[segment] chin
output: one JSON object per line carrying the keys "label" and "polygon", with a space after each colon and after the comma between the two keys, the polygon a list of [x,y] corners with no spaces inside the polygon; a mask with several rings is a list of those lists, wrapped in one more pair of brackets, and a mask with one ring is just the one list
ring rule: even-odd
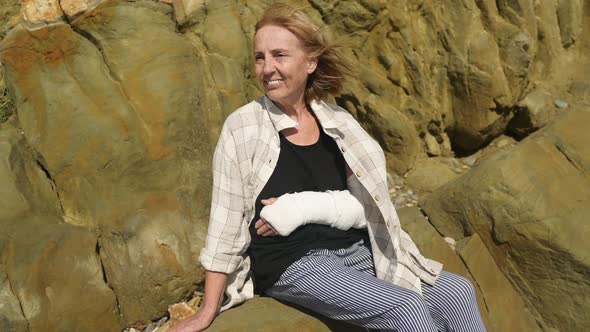
{"label": "chin", "polygon": [[267,97],[271,99],[274,102],[280,102],[285,97],[284,94],[279,91],[275,90],[271,90],[266,92]]}

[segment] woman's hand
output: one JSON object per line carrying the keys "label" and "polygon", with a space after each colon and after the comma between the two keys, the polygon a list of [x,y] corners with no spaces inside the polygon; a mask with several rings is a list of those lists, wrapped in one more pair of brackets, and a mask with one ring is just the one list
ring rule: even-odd
{"label": "woman's hand", "polygon": [[[275,236],[279,234],[263,219],[259,219],[255,224],[255,227],[258,235],[260,235],[264,237],[271,236]],[[261,200],[262,204],[266,206],[273,204],[278,199],[274,197],[270,198]]]}
{"label": "woman's hand", "polygon": [[205,330],[212,322],[215,315],[212,316],[203,310],[199,310],[193,315],[183,320],[178,323],[173,327],[167,330],[167,332],[197,332]]}

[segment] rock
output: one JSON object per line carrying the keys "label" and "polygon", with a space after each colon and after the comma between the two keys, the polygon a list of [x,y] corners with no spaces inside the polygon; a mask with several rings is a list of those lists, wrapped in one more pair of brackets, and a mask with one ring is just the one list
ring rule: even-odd
{"label": "rock", "polygon": [[561,41],[564,48],[568,48],[573,45],[580,36],[582,32],[583,13],[584,1],[580,0],[572,0],[570,1],[557,1],[557,14],[561,36]]}
{"label": "rock", "polygon": [[429,156],[439,156],[442,154],[440,145],[439,144],[433,136],[427,133],[424,138],[424,140],[426,147],[426,151]]}
{"label": "rock", "polygon": [[27,22],[35,24],[43,24],[47,22],[52,22],[61,21],[64,16],[59,0],[23,0],[21,3],[21,11],[22,15]]}
{"label": "rock", "polygon": [[[0,58],[6,69],[6,81],[15,95],[19,124],[29,145],[55,186],[65,223],[100,231],[99,252],[110,285],[116,293],[125,323],[162,317],[169,303],[175,303],[194,288],[193,284],[203,279],[203,269],[195,267],[199,250],[203,246],[208,213],[211,149],[206,116],[200,112],[199,104],[202,94],[199,62],[192,47],[177,33],[174,23],[166,13],[170,6],[149,1],[105,3],[75,20],[75,25],[56,24],[30,31],[21,25],[13,29],[2,42]],[[96,306],[91,313],[109,312],[107,308]],[[68,91],[67,99],[53,91]]]}
{"label": "rock", "polygon": [[143,331],[144,332],[153,332],[156,328],[156,327],[153,323],[149,323],[145,328]]}
{"label": "rock", "polygon": [[184,25],[188,23],[193,23],[196,21],[195,17],[202,17],[206,9],[206,0],[170,0],[174,7],[175,18],[179,25]]}
{"label": "rock", "polygon": [[[204,272],[195,262],[206,232],[209,199],[211,154],[224,119],[231,111],[262,94],[252,72],[252,43],[254,24],[269,1],[171,1],[116,1],[26,0],[22,6],[24,20],[18,17],[18,0],[0,0],[1,39],[0,56],[8,88],[19,111],[0,128],[25,139],[7,144],[0,174],[0,219],[3,225],[61,224],[46,231],[69,236],[79,229],[99,249],[93,258],[85,245],[72,261],[101,261],[108,284],[119,301],[123,324],[157,319],[165,315],[168,304],[177,302],[202,284]],[[334,100],[347,109],[385,148],[390,173],[402,175],[415,168],[428,154],[447,157],[474,153],[480,164],[502,152],[506,160],[517,149],[512,138],[500,138],[506,132],[520,139],[555,120],[550,118],[538,125],[528,113],[518,113],[520,102],[540,88],[569,102],[568,111],[588,104],[588,30],[581,1],[546,0],[541,7],[530,1],[463,1],[440,6],[437,1],[312,1],[304,9],[314,22],[338,41],[340,36],[347,36],[344,53],[357,71]],[[544,303],[541,312],[553,321],[577,321],[569,316],[581,290],[566,299],[565,309],[550,300],[560,293],[521,257],[539,245],[523,246],[508,251],[532,280],[520,283],[529,299],[539,290]],[[473,193],[473,197],[494,187],[499,193],[513,183],[536,189],[535,184],[510,178],[513,171],[546,163],[532,153]],[[92,318],[113,315],[104,282],[91,290],[103,298],[84,314]],[[417,196],[407,194],[407,186],[394,180],[396,204],[416,205]],[[558,261],[571,262],[556,249],[547,252],[551,269],[563,270]],[[549,216],[544,204],[509,212]],[[4,291],[11,309],[17,299],[27,308],[37,305],[14,291],[14,297]],[[20,328],[22,320],[9,309],[0,309],[0,317],[16,317],[8,323]],[[470,174],[465,165],[455,160],[449,167],[454,174]],[[503,250],[491,250],[501,270],[517,269],[497,257]],[[497,206],[476,218],[484,221],[503,213]],[[61,298],[57,311],[70,314],[74,305]],[[500,221],[494,234],[503,242],[508,236]],[[571,237],[568,226],[564,232],[550,228],[555,237]],[[65,292],[74,304],[85,293]],[[61,328],[58,315],[45,326]],[[553,190],[558,185],[547,184],[552,199],[560,201]],[[86,276],[92,269],[75,272],[66,269],[65,273]],[[523,126],[516,126],[512,116],[525,119]],[[517,230],[532,238],[540,236],[532,231]],[[484,207],[466,204],[468,212]],[[568,296],[572,282],[564,277]],[[513,206],[508,198],[498,206]],[[26,290],[45,299],[39,290]],[[22,283],[19,287],[34,287],[36,283]],[[32,265],[18,261],[26,271]],[[459,238],[464,236],[463,227],[458,227]],[[24,241],[18,238],[6,249]],[[507,144],[501,152],[497,151],[502,142]],[[488,237],[480,236],[491,249]],[[552,97],[547,104],[555,111]],[[461,195],[451,190],[453,200]],[[579,198],[565,195],[574,203]],[[55,255],[72,255],[58,250]],[[497,179],[512,179],[508,184]],[[35,324],[46,318],[34,318]],[[464,213],[461,205],[454,210]]]}
{"label": "rock", "polygon": [[585,236],[590,230],[585,218],[590,212],[590,179],[588,175],[590,168],[590,132],[585,128],[590,118],[590,112],[573,111],[562,115],[558,121],[528,137],[515,147],[501,151],[482,162],[459,179],[439,188],[425,199],[422,206],[430,220],[441,234],[458,239],[477,232],[482,239],[494,239],[486,243],[493,248],[491,252],[498,265],[506,275],[510,275],[531,308],[535,308],[548,326],[562,330],[585,330],[588,325],[586,317],[578,308],[590,306],[586,295],[590,286],[587,276],[590,271],[589,248]]}
{"label": "rock", "polygon": [[309,311],[288,306],[268,297],[255,297],[255,298],[236,308],[228,310],[217,317],[208,330],[212,332],[226,332],[243,330],[246,326],[248,330],[264,332],[279,331],[291,332],[303,331],[317,332],[324,331],[341,331],[345,332],[362,331],[366,330],[355,326],[331,320],[315,315],[311,315]]}
{"label": "rock", "polygon": [[475,288],[479,306],[485,326],[490,327],[489,317],[481,292],[477,286],[477,282],[475,281],[463,262],[456,252],[452,250],[442,237],[438,234],[436,229],[432,226],[424,216],[418,207],[405,207],[397,210],[403,230],[409,234],[416,244],[424,256],[442,263],[444,270],[467,277],[471,281]]}
{"label": "rock", "polygon": [[[108,285],[97,250],[98,235],[94,231],[64,223],[59,199],[52,181],[47,176],[43,167],[29,148],[15,118],[0,125],[0,180],[2,184],[0,206],[0,331],[20,331],[61,330],[67,331],[90,330],[100,326],[108,330],[119,330],[124,326],[120,320],[116,297]],[[79,317],[82,319],[55,319],[55,317]]]}
{"label": "rock", "polygon": [[541,88],[537,88],[527,95],[519,102],[514,115],[508,126],[508,131],[513,135],[521,139],[550,123],[560,112],[560,110],[556,109],[553,104],[558,105],[557,101],[552,103],[552,97],[550,93]]}
{"label": "rock", "polygon": [[590,82],[580,81],[575,81],[570,84],[568,91],[569,93],[576,98],[578,98],[580,102],[586,107],[590,106]]}
{"label": "rock", "polygon": [[100,3],[103,0],[60,0],[60,4],[61,8],[68,19],[71,19],[90,10]]}
{"label": "rock", "polygon": [[457,173],[453,172],[452,167],[445,163],[442,158],[431,157],[431,158],[421,159],[417,161],[413,169],[407,174],[406,181],[407,186],[415,190],[421,197],[425,197],[424,194],[429,194],[441,186],[457,177]]}
{"label": "rock", "polygon": [[180,303],[179,303],[171,305],[168,310],[170,314],[171,326],[174,326],[174,323],[185,319],[191,316],[196,313],[195,309],[184,302]]}
{"label": "rock", "polygon": [[564,109],[568,107],[568,103],[565,101],[558,99],[554,101],[554,103],[557,108]]}
{"label": "rock", "polygon": [[456,242],[453,238],[449,237],[445,237],[444,239],[446,243],[450,246],[452,250],[456,250]]}
{"label": "rock", "polygon": [[478,159],[478,156],[474,155],[464,158],[460,161],[464,162],[462,163],[470,167],[473,167],[476,163]]}
{"label": "rock", "polygon": [[[3,331],[10,331],[21,332],[28,331],[26,319],[20,306],[20,302],[16,295],[13,293],[11,283],[7,274],[6,267],[0,263],[0,329]],[[4,252],[4,242],[0,240],[0,248],[1,252]]]}
{"label": "rock", "polygon": [[0,0],[0,29],[3,33],[0,36],[1,38],[5,33],[5,29],[9,29],[14,26],[10,26],[10,22],[14,20],[15,16],[20,18],[20,11],[19,0]]}
{"label": "rock", "polygon": [[514,287],[499,269],[495,263],[493,258],[482,241],[477,234],[473,234],[462,247],[459,253],[463,261],[476,281],[478,286],[482,293],[484,302],[489,314],[489,320],[493,331],[541,331],[541,328]]}
{"label": "rock", "polygon": [[388,163],[388,169],[392,169],[399,174],[403,174],[413,167],[413,165],[421,149],[419,137],[417,132],[406,117],[394,109],[390,108],[376,100],[367,103],[363,106],[366,113],[359,114],[359,118],[364,122],[367,129],[381,145],[385,153]]}
{"label": "rock", "polygon": [[497,148],[503,148],[507,146],[515,144],[516,142],[513,138],[506,136],[501,136],[496,140],[494,141]]}
{"label": "rock", "polygon": [[[100,259],[96,254],[97,235],[81,227],[69,225],[46,216],[34,216],[20,220],[22,225],[11,231],[11,237],[4,254],[12,288],[19,299],[27,324],[28,330],[34,331],[49,330],[75,331],[92,330],[99,325],[108,331],[121,330],[124,326],[120,319],[116,296],[105,280]],[[55,317],[78,317],[81,319],[55,319]],[[77,267],[72,270],[72,264]]]}

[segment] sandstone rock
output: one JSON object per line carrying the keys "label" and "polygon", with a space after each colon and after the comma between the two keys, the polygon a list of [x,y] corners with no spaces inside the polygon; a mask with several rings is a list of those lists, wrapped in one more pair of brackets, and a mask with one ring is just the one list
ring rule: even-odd
{"label": "sandstone rock", "polygon": [[191,20],[198,16],[202,17],[205,13],[205,0],[167,0],[166,2],[170,1],[173,4],[174,8],[176,22],[180,25],[182,25],[193,22]]}
{"label": "sandstone rock", "polygon": [[484,302],[489,314],[489,319],[493,331],[541,331],[540,323],[538,324],[520,296],[509,281],[498,268],[493,258],[482,241],[477,234],[473,234],[462,247],[460,251],[460,255],[463,261],[476,281],[478,286],[482,293]]}
{"label": "sandstone rock", "polygon": [[458,174],[452,171],[452,166],[445,162],[445,158],[433,157],[418,160],[412,170],[407,174],[406,181],[407,186],[415,190],[422,198],[426,196],[423,194],[428,194],[450,181],[458,177]]}
{"label": "sandstone rock", "polygon": [[523,138],[542,127],[550,123],[558,114],[562,112],[559,108],[563,108],[553,104],[553,99],[550,93],[541,88],[539,88],[532,91],[519,102],[514,116],[508,126],[508,129],[514,136]]}
{"label": "sandstone rock", "polygon": [[103,0],[60,0],[60,4],[61,8],[68,19],[71,19],[78,15],[83,13],[91,9]]}
{"label": "sandstone rock", "polygon": [[564,47],[567,48],[573,45],[581,34],[584,9],[584,1],[580,0],[573,0],[569,1],[561,0],[557,2],[557,14],[561,36],[561,41]]}
{"label": "sandstone rock", "polygon": [[413,167],[414,162],[421,150],[418,134],[409,120],[404,115],[376,100],[372,100],[364,105],[364,110],[358,116],[361,121],[363,121],[367,129],[381,145],[388,160],[388,168],[393,170],[399,174],[403,174]]}
{"label": "sandstone rock", "polygon": [[258,331],[262,332],[281,331],[289,332],[304,331],[314,332],[325,331],[341,331],[345,332],[360,331],[364,331],[364,329],[319,317],[306,310],[301,310],[288,306],[270,298],[264,297],[255,297],[255,298],[240,306],[222,313],[207,330],[213,332],[226,332],[244,330]]}
{"label": "sandstone rock", "polygon": [[[54,185],[33,153],[29,149],[14,118],[0,125],[0,179],[2,183],[0,208],[0,303],[0,323],[0,327],[5,331],[68,330],[84,330],[103,325],[106,329],[120,329],[122,325],[119,317],[116,298],[104,279],[101,262],[96,253],[97,235],[91,231],[63,223],[61,207]],[[68,317],[68,319],[55,319],[55,317]],[[83,297],[89,297],[92,301],[86,301]]]}
{"label": "sandstone rock", "polygon": [[427,154],[430,156],[439,156],[442,154],[440,146],[436,139],[431,135],[427,133],[424,139]]}
{"label": "sandstone rock", "polygon": [[[0,171],[0,218],[12,226],[48,213],[47,223],[64,225],[46,230],[50,234],[78,234],[70,229],[93,230],[108,281],[119,300],[124,323],[162,317],[168,304],[176,302],[202,281],[203,271],[195,266],[196,256],[204,240],[209,199],[211,151],[226,114],[262,93],[252,77],[252,49],[253,25],[269,1],[173,1],[173,6],[153,1],[107,1],[90,10],[96,1],[62,1],[63,14],[57,1],[31,0],[22,4],[23,13],[35,32],[17,24],[0,44],[0,59],[7,73],[7,84],[18,108],[18,123],[10,128],[25,139],[8,144]],[[346,36],[346,54],[358,70],[335,100],[357,117],[385,148],[390,170],[405,175],[425,154],[451,156],[453,149],[470,152],[492,142],[477,158],[474,168],[478,170],[495,148],[495,138],[504,132],[519,101],[541,80],[543,88],[570,103],[569,110],[588,103],[587,74],[588,34],[583,1],[547,0],[541,6],[530,0],[509,1],[471,0],[441,5],[436,1],[313,1],[300,3],[318,26],[329,26],[335,36]],[[529,298],[542,299],[539,312],[557,326],[568,320],[576,323],[574,304],[586,304],[576,296],[584,292],[562,274],[565,291],[549,283],[543,272],[530,267],[528,254],[541,260],[539,245],[520,240],[518,249],[493,247],[489,237],[482,236],[502,270],[510,272]],[[537,187],[533,200],[545,197],[536,181],[514,180],[511,172],[548,162],[534,155],[548,146],[528,153],[508,168],[483,168],[497,176],[475,192],[496,188],[497,192],[523,185],[527,189],[476,216],[480,220],[502,220],[504,210],[516,215],[534,215],[528,219],[534,230],[517,230],[531,239],[542,238],[547,226],[534,223],[539,215],[546,225],[552,222],[550,211],[559,207],[548,203],[502,210]],[[550,258],[550,270],[585,270],[560,255],[561,247],[540,250]],[[569,198],[575,219],[582,215],[575,196],[557,197],[557,184],[546,184],[552,201]],[[569,230],[557,232],[553,225],[549,232],[564,243],[576,238]],[[493,233],[502,241],[513,238],[500,221]],[[105,300],[87,314],[95,318],[111,309]],[[463,228],[437,221],[439,229],[452,229],[453,237],[461,238]],[[468,214],[482,207],[472,201],[453,210]],[[583,182],[566,171],[566,184],[578,188]],[[87,261],[90,257],[85,246],[72,260]],[[0,17],[4,8],[17,8],[16,2],[0,2]],[[566,306],[550,301],[567,293]],[[69,304],[59,302],[59,310],[70,313]],[[28,309],[33,303],[13,292]],[[510,160],[510,141],[502,158]],[[453,190],[447,199],[455,199],[462,194]],[[552,174],[561,176],[560,170],[570,168],[558,166]],[[490,228],[489,223],[481,223],[475,230]],[[457,161],[452,170],[463,173]],[[508,251],[515,263],[507,264]],[[58,326],[60,322],[50,321],[47,326]],[[416,198],[408,194],[404,204]],[[34,282],[20,285],[34,288]]]}
{"label": "sandstone rock", "polygon": [[0,0],[0,28],[4,33],[0,34],[0,36],[3,36],[5,32],[3,30],[7,28],[13,28],[8,23],[13,20],[15,16],[20,18],[20,11],[19,0]]}
{"label": "sandstone rock", "polygon": [[[192,47],[177,34],[169,15],[169,5],[139,1],[134,3],[110,2],[99,5],[94,11],[76,19],[73,29],[64,23],[30,31],[21,26],[12,30],[2,42],[1,60],[6,68],[6,78],[14,92],[21,127],[26,139],[56,187],[66,223],[100,230],[99,252],[110,284],[117,294],[124,321],[128,323],[163,316],[169,303],[174,303],[193,288],[193,283],[203,279],[202,270],[196,267],[197,255],[204,242],[209,196],[211,147],[206,127],[207,115],[200,112],[200,67]],[[67,91],[69,98],[64,98],[53,91]],[[103,312],[105,308],[96,307],[95,311]]]}
{"label": "sandstone rock", "polygon": [[[28,331],[27,326],[27,322],[21,309],[19,300],[13,292],[11,283],[8,277],[4,264],[0,263],[0,329],[3,331],[10,331],[21,332]],[[0,239],[0,252],[4,253],[4,247],[5,243]]]}
{"label": "sandstone rock", "polygon": [[[9,243],[4,253],[8,272],[8,277],[11,281],[12,288],[19,299],[29,330],[35,331],[48,330],[66,330],[71,331],[92,330],[99,326],[110,331],[122,329],[123,325],[120,319],[115,295],[105,282],[100,260],[96,254],[97,235],[80,227],[68,225],[44,216],[22,219],[19,228],[12,227]],[[56,317],[65,317],[57,320]]]}
{"label": "sandstone rock", "polygon": [[178,303],[170,306],[168,310],[170,314],[170,319],[172,323],[172,326],[174,326],[174,322],[177,322],[187,318],[196,313],[195,308],[193,308],[183,301],[182,303]]}
{"label": "sandstone rock", "polygon": [[459,256],[446,242],[437,232],[437,231],[426,219],[418,207],[402,208],[397,210],[403,230],[407,232],[412,238],[421,252],[426,257],[442,263],[444,270],[467,277],[472,283],[475,289],[479,307],[486,327],[490,330],[491,326],[488,310],[483,300],[484,298],[475,280],[466,266]]}
{"label": "sandstone rock", "polygon": [[21,3],[21,11],[22,15],[26,21],[35,24],[59,21],[63,19],[64,14],[60,6],[59,0],[23,0]]}
{"label": "sandstone rock", "polygon": [[[21,217],[33,214],[56,216],[61,215],[61,207],[53,183],[47,177],[41,165],[29,149],[20,129],[18,128],[16,119],[12,118],[6,122],[0,125],[0,182],[2,186],[0,193],[3,197],[0,201],[0,221],[8,225],[10,220],[17,220]],[[0,230],[0,236],[10,234],[7,225]]]}
{"label": "sandstone rock", "polygon": [[564,114],[558,121],[530,136],[512,149],[504,150],[486,160],[460,178],[440,188],[425,199],[423,207],[431,221],[443,235],[458,238],[477,232],[484,239],[490,239],[488,245],[498,265],[519,287],[518,291],[524,295],[528,305],[537,310],[548,326],[564,330],[585,330],[588,326],[587,317],[577,309],[589,306],[586,294],[590,286],[587,276],[590,270],[589,250],[585,236],[590,230],[585,220],[590,210],[590,179],[587,174],[590,167],[589,132],[585,127],[590,119],[590,112],[577,111]]}

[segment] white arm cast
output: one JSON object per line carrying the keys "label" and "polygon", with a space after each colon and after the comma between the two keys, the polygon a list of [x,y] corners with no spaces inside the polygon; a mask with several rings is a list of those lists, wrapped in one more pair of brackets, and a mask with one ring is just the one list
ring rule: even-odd
{"label": "white arm cast", "polygon": [[283,236],[287,236],[298,227],[310,223],[326,225],[343,230],[347,230],[351,228],[366,228],[366,221],[363,204],[347,190],[343,191],[337,191],[315,192],[310,191],[281,195],[273,204],[265,206],[261,211],[260,216],[278,233]]}

